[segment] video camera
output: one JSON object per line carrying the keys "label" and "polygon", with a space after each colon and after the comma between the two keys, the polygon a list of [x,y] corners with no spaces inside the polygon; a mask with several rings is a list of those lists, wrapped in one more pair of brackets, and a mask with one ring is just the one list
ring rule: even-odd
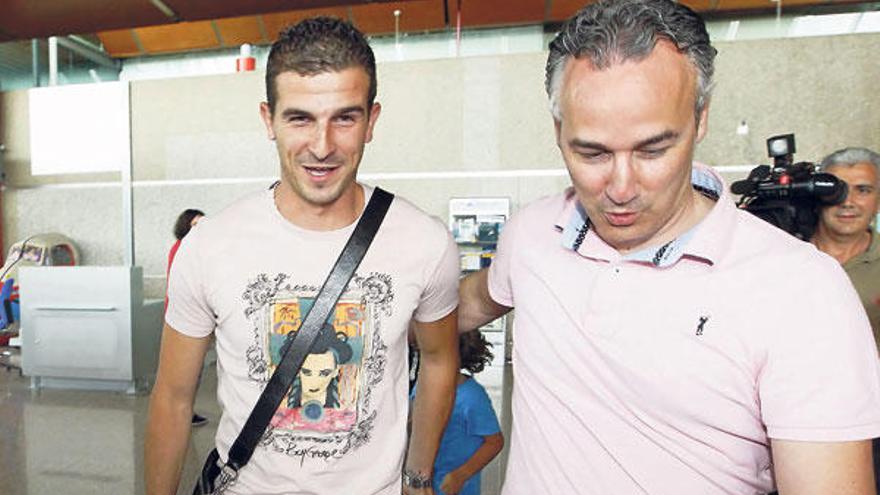
{"label": "video camera", "polygon": [[773,166],[759,165],[751,171],[746,179],[734,182],[731,186],[731,193],[742,196],[737,206],[807,242],[812,236],[818,221],[820,207],[839,204],[845,200],[847,193],[847,184],[830,174],[816,171],[816,165],[809,162],[792,163],[795,150],[795,141],[793,133],[771,137],[767,141],[768,154],[773,160]]}

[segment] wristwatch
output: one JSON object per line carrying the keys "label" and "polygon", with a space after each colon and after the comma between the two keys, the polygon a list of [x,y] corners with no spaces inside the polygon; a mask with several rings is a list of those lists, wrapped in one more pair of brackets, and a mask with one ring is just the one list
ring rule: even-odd
{"label": "wristwatch", "polygon": [[428,488],[432,486],[432,476],[416,473],[407,469],[403,471],[402,480],[404,485],[411,488],[421,489],[422,488]]}

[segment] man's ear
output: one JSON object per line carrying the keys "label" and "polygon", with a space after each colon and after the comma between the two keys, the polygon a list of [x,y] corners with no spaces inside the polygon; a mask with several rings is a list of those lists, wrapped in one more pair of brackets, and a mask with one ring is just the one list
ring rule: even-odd
{"label": "man's ear", "polygon": [[365,143],[369,143],[372,139],[374,126],[381,112],[381,104],[375,101],[370,109],[370,112],[368,118],[366,134],[365,139]]}
{"label": "man's ear", "polygon": [[554,125],[557,147],[561,148],[561,121],[558,119],[554,118]]}
{"label": "man's ear", "polygon": [[271,140],[275,140],[276,138],[274,131],[272,127],[272,112],[267,102],[260,102],[260,114],[266,128],[268,137]]}
{"label": "man's ear", "polygon": [[701,111],[698,119],[697,120],[697,133],[696,137],[695,142],[698,143],[703,139],[708,129],[708,117],[710,102],[707,100]]}

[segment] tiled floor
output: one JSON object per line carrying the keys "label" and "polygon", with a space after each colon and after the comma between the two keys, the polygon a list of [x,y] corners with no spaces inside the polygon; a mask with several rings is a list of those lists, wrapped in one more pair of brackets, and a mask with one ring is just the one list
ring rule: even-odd
{"label": "tiled floor", "polygon": [[[7,495],[110,495],[143,494],[143,437],[149,397],[145,395],[127,395],[123,393],[44,389],[37,391],[30,390],[30,381],[16,372],[0,369],[0,494]],[[178,493],[191,493],[191,484],[203,457],[211,448],[219,410],[213,395],[216,384],[215,373],[205,372],[195,409],[212,420],[207,425],[194,429],[184,472],[186,485]]]}
{"label": "tiled floor", "polygon": [[[127,395],[123,393],[45,389],[33,391],[28,378],[0,367],[0,495],[110,495],[143,494],[143,439],[148,403],[147,395]],[[206,453],[212,448],[219,410],[214,397],[216,377],[213,367],[207,367],[195,406],[196,411],[210,419],[207,425],[194,429],[190,448],[188,452],[179,494],[191,494],[191,485]],[[497,458],[484,472],[483,495],[497,495],[501,480],[500,462]],[[500,369],[479,376],[496,403],[501,403]]]}

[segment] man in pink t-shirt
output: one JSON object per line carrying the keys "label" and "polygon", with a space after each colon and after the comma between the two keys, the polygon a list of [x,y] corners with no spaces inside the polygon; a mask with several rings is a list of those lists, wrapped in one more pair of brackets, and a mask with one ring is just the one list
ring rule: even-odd
{"label": "man in pink t-shirt", "polygon": [[546,82],[559,146],[574,187],[523,208],[505,227],[493,266],[462,281],[459,330],[473,329],[515,308],[513,432],[503,495],[560,494],[762,494],[778,489],[781,494],[873,494],[870,438],[880,435],[880,367],[870,328],[853,289],[840,267],[826,255],[735,207],[718,175],[693,161],[694,148],[706,132],[715,53],[701,18],[686,6],[667,0],[598,0],[570,19],[550,46]]}
{"label": "man in pink t-shirt", "polygon": [[[356,181],[356,172],[381,110],[376,95],[375,57],[364,36],[346,21],[319,16],[285,29],[269,51],[266,75],[267,101],[259,105],[268,138],[276,143],[280,165],[280,181],[248,195],[201,222],[182,242],[169,274],[167,310],[158,373],[151,400],[145,452],[146,494],[176,494],[190,431],[190,417],[200,366],[212,336],[216,339],[218,398],[222,411],[215,442],[221,462],[226,463],[236,439],[280,361],[290,336],[295,335],[375,189]],[[396,196],[370,246],[308,354],[250,458],[223,493],[227,495],[353,494],[364,495],[428,495],[436,452],[453,403],[458,364],[456,331],[459,269],[457,247],[443,223]],[[411,436],[407,436],[408,401],[407,332],[411,321],[421,354],[420,393],[413,407]]]}

